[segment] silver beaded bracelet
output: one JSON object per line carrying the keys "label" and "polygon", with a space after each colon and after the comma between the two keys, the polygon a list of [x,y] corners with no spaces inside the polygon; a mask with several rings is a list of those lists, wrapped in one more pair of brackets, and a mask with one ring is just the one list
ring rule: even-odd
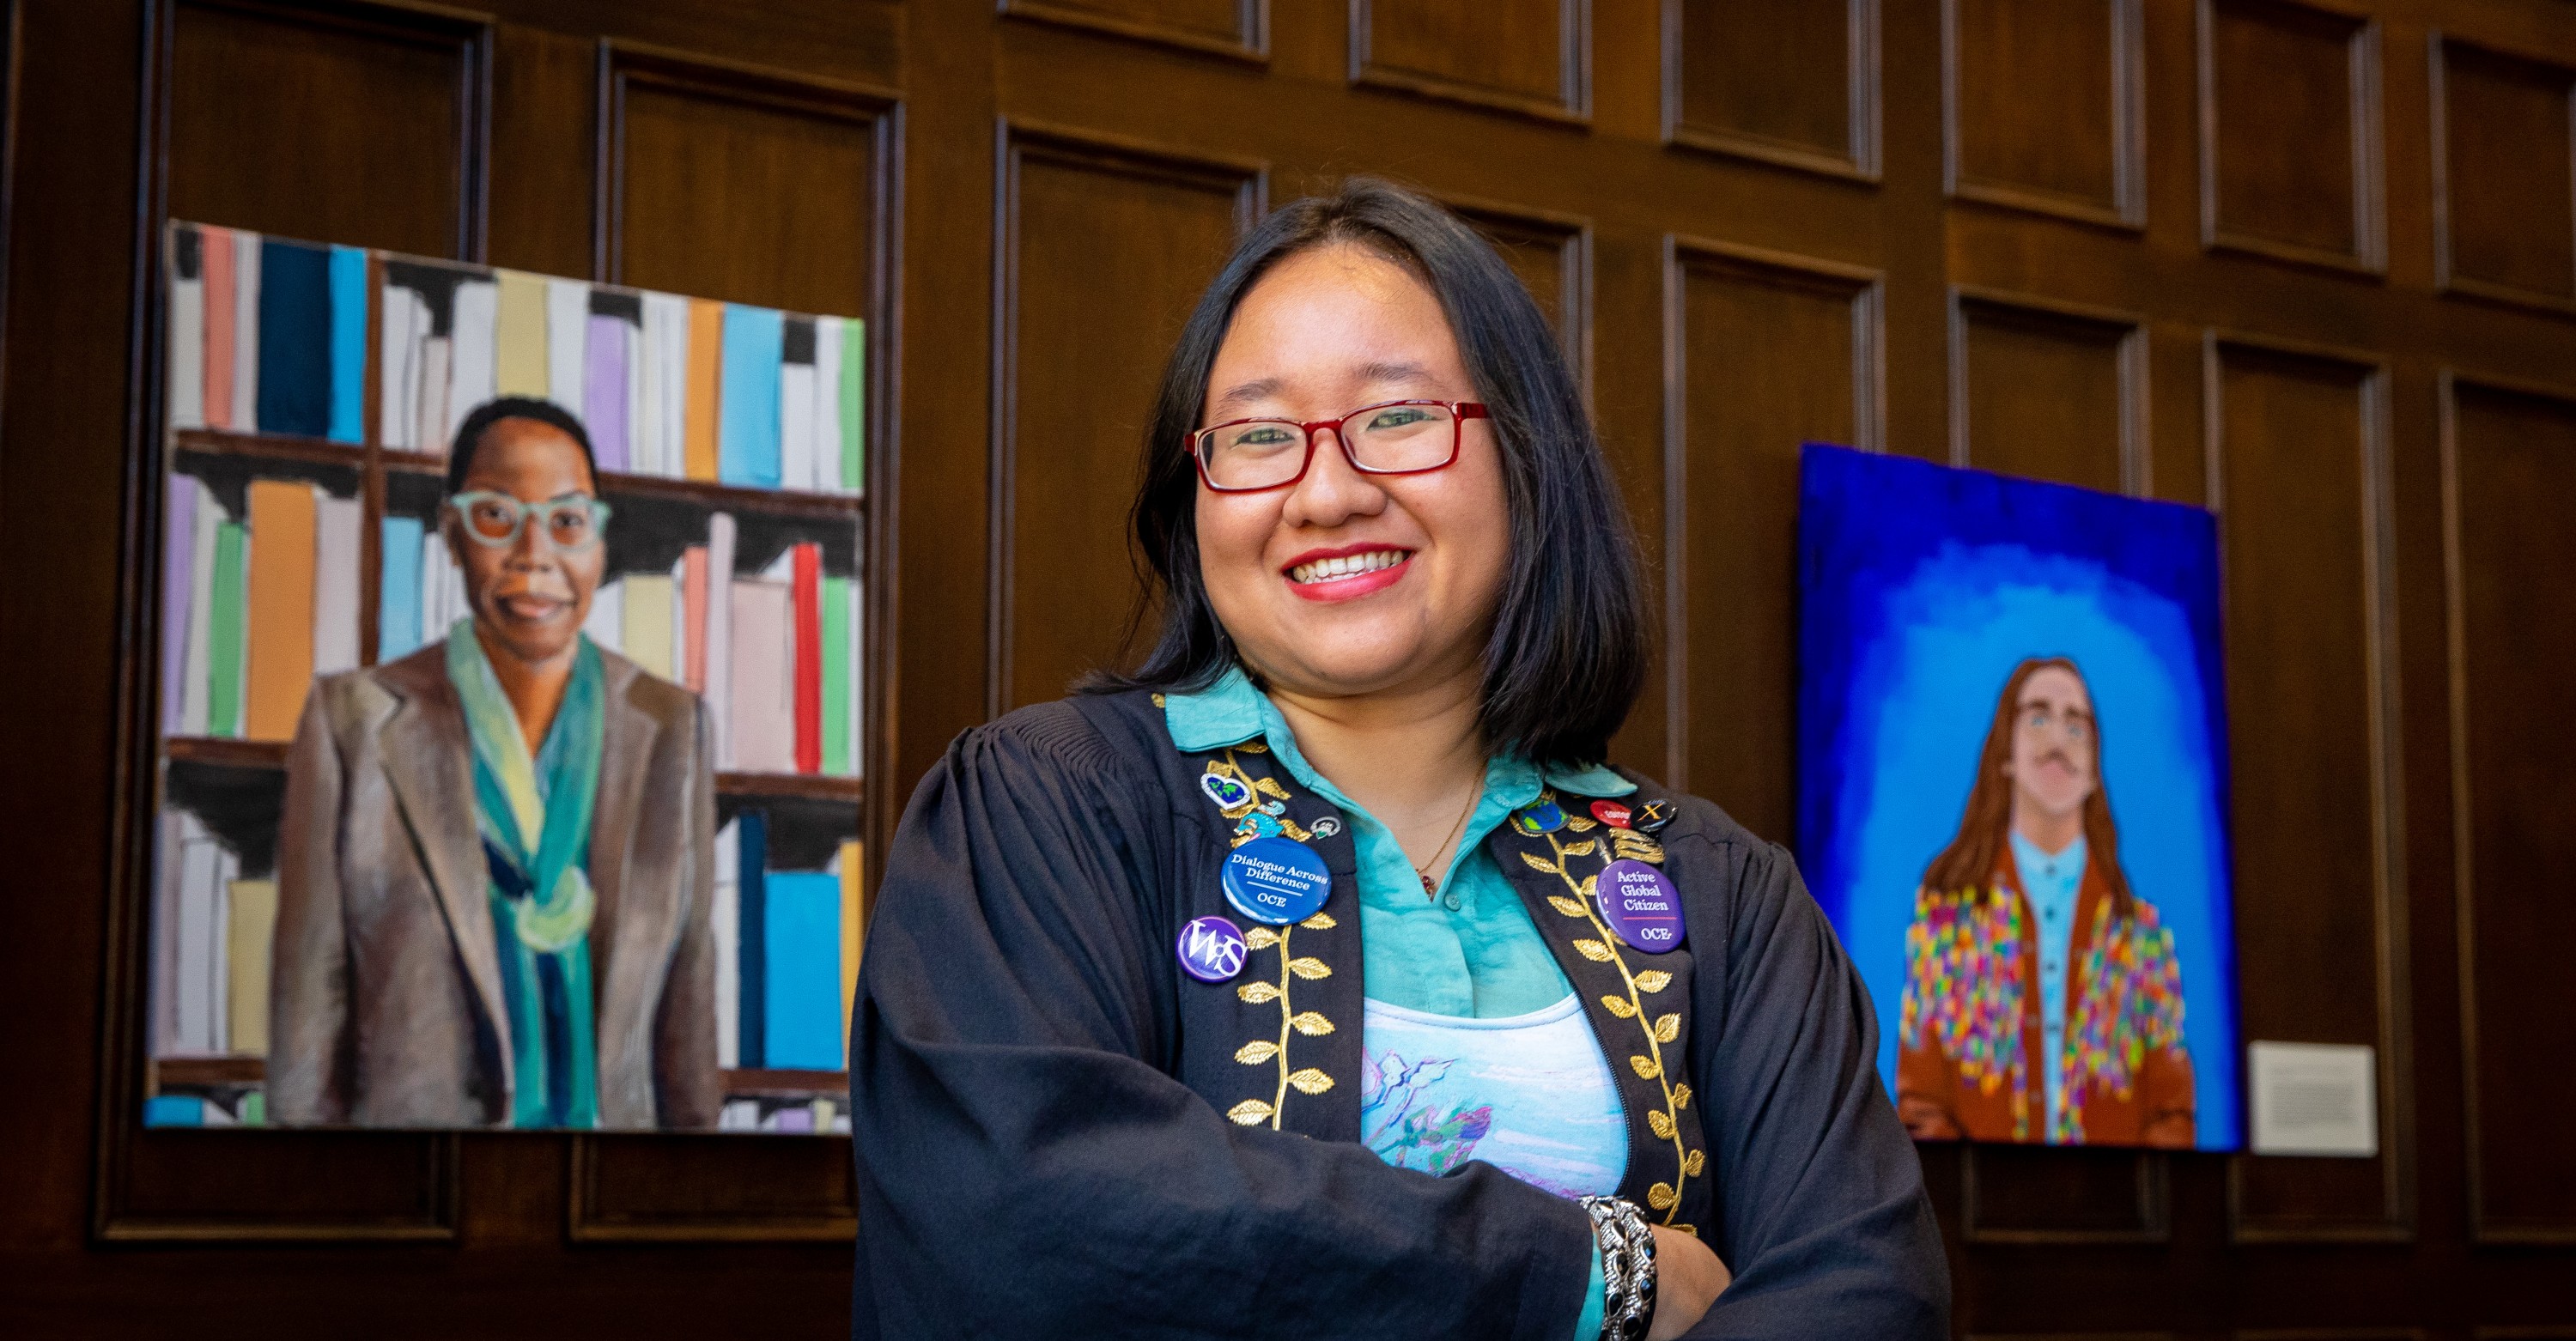
{"label": "silver beaded bracelet", "polygon": [[1653,1318],[1656,1292],[1656,1267],[1653,1234],[1643,1211],[1633,1203],[1616,1197],[1586,1196],[1578,1200],[1592,1221],[1603,1269],[1605,1304],[1601,1341],[1643,1341]]}

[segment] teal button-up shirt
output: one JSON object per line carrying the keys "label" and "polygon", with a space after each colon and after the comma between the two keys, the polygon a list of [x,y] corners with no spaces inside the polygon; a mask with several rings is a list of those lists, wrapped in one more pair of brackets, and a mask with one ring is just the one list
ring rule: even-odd
{"label": "teal button-up shirt", "polygon": [[1523,760],[1497,756],[1488,762],[1483,792],[1459,835],[1454,860],[1433,898],[1425,898],[1419,875],[1392,833],[1310,766],[1276,706],[1236,667],[1199,694],[1167,694],[1164,716],[1175,745],[1186,751],[1214,750],[1260,737],[1300,784],[1338,805],[1353,828],[1361,909],[1364,978],[1367,997],[1419,1012],[1474,1018],[1508,1017],[1545,1009],[1572,991],[1518,895],[1481,843],[1511,813],[1536,801],[1544,784],[1584,796],[1626,795],[1635,785],[1602,766],[1574,772],[1540,769]]}
{"label": "teal button-up shirt", "polygon": [[[1537,801],[1543,786],[1592,797],[1627,795],[1636,786],[1603,766],[1565,773],[1501,755],[1489,760],[1483,789],[1457,840],[1458,853],[1432,897],[1425,898],[1420,876],[1393,833],[1308,764],[1278,708],[1236,667],[1203,692],[1165,695],[1166,726],[1177,748],[1197,753],[1261,739],[1299,783],[1338,806],[1353,829],[1366,997],[1425,1014],[1486,1019],[1531,1014],[1561,1001],[1573,991],[1516,892],[1481,844],[1512,812]],[[1594,1341],[1604,1322],[1604,1273],[1596,1245],[1586,1305],[1576,1324],[1573,1341]]]}

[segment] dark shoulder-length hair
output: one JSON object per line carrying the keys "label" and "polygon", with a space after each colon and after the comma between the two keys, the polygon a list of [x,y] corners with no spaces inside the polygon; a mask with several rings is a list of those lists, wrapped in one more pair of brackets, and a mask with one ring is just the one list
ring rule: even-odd
{"label": "dark shoulder-length hair", "polygon": [[1545,765],[1597,764],[1642,689],[1649,657],[1636,542],[1567,361],[1543,313],[1491,245],[1448,209],[1414,191],[1380,180],[1355,176],[1333,194],[1297,200],[1265,218],[1237,247],[1184,326],[1161,382],[1131,521],[1134,542],[1151,571],[1141,611],[1160,604],[1160,635],[1141,666],[1129,674],[1094,674],[1081,687],[1091,693],[1143,687],[1184,691],[1205,688],[1232,664],[1237,653],[1206,596],[1195,529],[1196,477],[1187,439],[1199,426],[1215,358],[1240,300],[1276,263],[1327,244],[1355,244],[1407,268],[1439,298],[1499,445],[1508,500],[1509,567],[1483,660],[1481,725],[1486,744]]}
{"label": "dark shoulder-length hair", "polygon": [[[2024,659],[2008,677],[1996,705],[1959,829],[1948,846],[1928,865],[1922,884],[1938,894],[1995,893],[2007,849],[2014,789],[2005,772],[2011,757],[2022,688],[2040,670],[2061,669],[2085,684],[2080,668],[2065,656]],[[2102,769],[2104,744],[2097,702],[2093,726],[2095,785],[2082,806],[2081,823],[2089,864],[2100,871],[2111,894],[2114,916],[2125,919],[2134,915],[2134,897],[2119,863],[2117,832],[2107,798],[2107,780]]]}

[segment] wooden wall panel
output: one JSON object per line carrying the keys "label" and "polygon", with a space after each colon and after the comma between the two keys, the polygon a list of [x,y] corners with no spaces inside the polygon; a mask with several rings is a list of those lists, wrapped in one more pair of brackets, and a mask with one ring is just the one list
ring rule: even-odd
{"label": "wooden wall panel", "polygon": [[[599,148],[603,277],[614,282],[795,311],[873,316],[886,258],[881,249],[891,97],[856,85],[706,63],[648,49],[615,45],[602,51],[604,130]],[[708,245],[711,238],[740,239],[734,245]]]}
{"label": "wooden wall panel", "polygon": [[1010,16],[1105,33],[1202,52],[1255,61],[1266,59],[1268,47],[1268,0],[1001,0],[1001,12]]}
{"label": "wooden wall panel", "polygon": [[1983,292],[1954,295],[1952,327],[1952,463],[2114,492],[2145,493],[2147,344],[2145,328],[2136,317]]}
{"label": "wooden wall panel", "polygon": [[1260,165],[1163,152],[1143,146],[1021,126],[1004,129],[997,212],[991,598],[993,665],[988,681],[994,713],[1061,697],[1080,673],[1122,659],[1151,628],[1130,628],[1133,598],[1126,519],[1158,378],[1180,327],[1235,240],[1261,209],[1264,174]]}
{"label": "wooden wall panel", "polygon": [[1352,82],[1555,120],[1582,121],[1591,113],[1589,83],[1591,0],[1351,0],[1348,46]]}
{"label": "wooden wall panel", "polygon": [[1589,390],[1593,336],[1590,221],[1580,216],[1454,197],[1447,201],[1493,244],[1557,331],[1578,380]]}
{"label": "wooden wall panel", "polygon": [[1944,0],[1944,62],[1948,174],[1952,192],[1967,198],[2100,223],[2134,227],[2145,223],[2143,21],[2138,0]]}
{"label": "wooden wall panel", "polygon": [[2207,343],[2205,400],[2212,500],[2220,515],[2224,568],[2238,966],[2244,1039],[2365,1044],[2378,1050],[2380,1154],[2372,1160],[2240,1157],[2233,1172],[2235,1231],[2239,1238],[2401,1237],[2411,1231],[2404,1182],[2412,1120],[2406,1045],[2404,877],[2393,714],[2395,699],[2385,370],[2367,356],[2289,348],[2215,335]]}
{"label": "wooden wall panel", "polygon": [[1841,176],[1875,180],[1879,170],[1879,0],[1665,0],[1663,32],[1666,136],[1676,144]]}
{"label": "wooden wall panel", "polygon": [[490,32],[485,24],[387,7],[350,5],[322,11],[191,3],[174,7],[170,38],[167,202],[176,217],[291,236],[439,256],[475,258],[481,243]]}
{"label": "wooden wall panel", "polygon": [[849,1241],[855,1233],[857,1211],[850,1144],[842,1139],[767,1135],[614,1136],[579,1138],[574,1143],[567,1233],[574,1242]]}
{"label": "wooden wall panel", "polygon": [[1717,802],[1758,835],[1784,835],[1794,830],[1795,525],[1800,444],[1811,439],[1875,449],[1881,439],[1881,277],[1867,269],[1691,239],[1667,243],[1666,294],[1665,566],[1670,780]]}
{"label": "wooden wall panel", "polygon": [[2576,313],[2576,69],[2475,47],[2436,35],[2432,45],[2432,95],[2437,275],[2454,291]]}
{"label": "wooden wall panel", "polygon": [[2576,650],[2576,537],[2567,526],[2569,499],[2576,499],[2576,398],[2446,380],[2443,429],[2444,501],[2450,587],[2454,805],[2470,1201],[2474,1232],[2482,1241],[2576,1242],[2576,1144],[2567,1139],[2564,1077],[2576,1073],[2576,1012],[2569,1011],[2564,949],[2576,943],[2576,901],[2567,897],[2567,872],[2576,869],[2576,763],[2562,734],[2534,729],[2533,712],[2565,697]]}
{"label": "wooden wall panel", "polygon": [[2376,274],[2386,266],[2383,215],[2378,21],[2365,16],[2279,0],[2199,0],[2201,203],[2204,245]]}
{"label": "wooden wall panel", "polygon": [[1963,1146],[1961,1223],[1965,1236],[1972,1242],[2053,1245],[2163,1242],[2170,1237],[2169,1205],[2170,1157],[2162,1153],[2119,1149],[2051,1148],[2000,1144]]}

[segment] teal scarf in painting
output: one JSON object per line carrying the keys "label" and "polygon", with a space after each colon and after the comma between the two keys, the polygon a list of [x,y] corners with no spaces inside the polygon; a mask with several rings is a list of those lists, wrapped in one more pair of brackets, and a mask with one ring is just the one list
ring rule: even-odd
{"label": "teal scarf in painting", "polygon": [[446,669],[462,703],[471,741],[477,824],[490,877],[487,886],[506,1001],[514,1069],[510,1124],[524,1129],[597,1126],[594,1011],[587,935],[596,905],[585,867],[602,754],[603,671],[597,650],[583,638],[563,701],[538,756],[530,756],[514,710],[503,694],[468,618],[453,625],[446,640]]}

